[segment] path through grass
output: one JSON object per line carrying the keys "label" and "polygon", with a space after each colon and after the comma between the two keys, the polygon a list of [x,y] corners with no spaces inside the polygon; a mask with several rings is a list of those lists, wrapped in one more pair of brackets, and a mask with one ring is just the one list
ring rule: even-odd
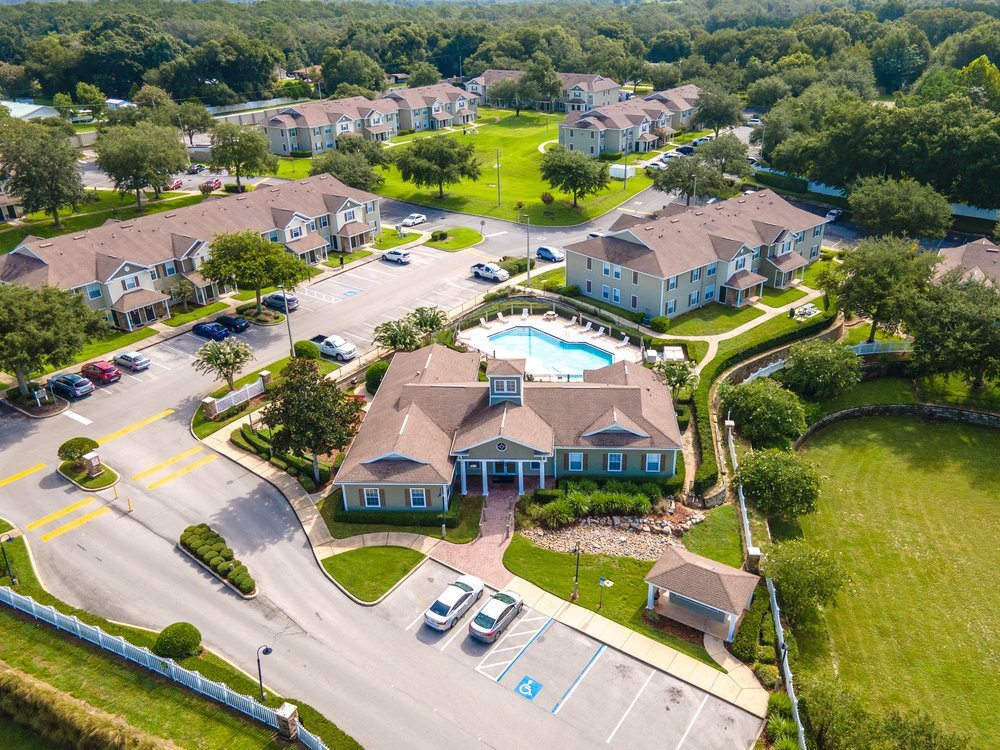
{"label": "path through grass", "polygon": [[753,307],[733,308],[716,302],[683,314],[671,319],[667,335],[700,336],[718,334],[726,332],[757,318],[764,314],[762,310]]}

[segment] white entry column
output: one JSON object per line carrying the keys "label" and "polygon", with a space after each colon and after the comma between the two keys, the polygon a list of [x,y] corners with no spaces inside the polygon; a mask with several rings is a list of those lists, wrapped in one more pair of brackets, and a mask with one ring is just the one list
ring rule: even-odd
{"label": "white entry column", "polygon": [[519,496],[524,494],[524,486],[523,465],[523,461],[517,461],[517,470],[518,492]]}
{"label": "white entry column", "polygon": [[460,458],[459,462],[460,472],[460,481],[461,493],[463,496],[467,495],[467,485],[466,462]]}
{"label": "white entry column", "polygon": [[539,460],[539,489],[545,489],[545,459]]}
{"label": "white entry column", "polygon": [[488,476],[487,461],[481,461],[482,479],[482,494],[485,498],[489,494],[488,489]]}

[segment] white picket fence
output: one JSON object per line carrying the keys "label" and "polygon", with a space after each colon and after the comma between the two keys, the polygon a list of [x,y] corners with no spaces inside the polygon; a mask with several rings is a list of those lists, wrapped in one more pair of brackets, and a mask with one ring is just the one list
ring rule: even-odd
{"label": "white picket fence", "polygon": [[228,393],[216,400],[216,408],[219,413],[223,412],[235,406],[242,404],[263,393],[265,389],[264,382],[262,378],[255,381]]}
{"label": "white picket fence", "polygon": [[[196,671],[189,670],[177,664],[171,659],[166,659],[156,656],[148,648],[135,646],[120,636],[109,635],[99,627],[83,623],[75,616],[65,615],[49,605],[42,605],[29,596],[20,595],[4,585],[0,590],[0,602],[126,659],[138,665],[163,676],[215,701],[221,703],[274,729],[278,729],[278,721],[275,710],[261,704],[253,698],[231,690],[226,684],[209,680]],[[329,750],[320,739],[308,732],[299,724],[300,739],[311,750]]]}

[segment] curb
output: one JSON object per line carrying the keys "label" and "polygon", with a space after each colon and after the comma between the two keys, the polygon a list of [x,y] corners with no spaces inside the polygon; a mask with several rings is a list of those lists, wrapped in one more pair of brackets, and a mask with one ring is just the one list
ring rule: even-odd
{"label": "curb", "polygon": [[199,559],[192,554],[178,542],[174,546],[194,562],[235,593],[245,600],[255,599],[260,591],[255,587],[254,591],[249,594],[244,594],[230,582],[222,577]]}
{"label": "curb", "polygon": [[14,403],[5,397],[2,399],[9,407],[14,409],[23,415],[33,419],[39,420],[48,418],[59,415],[69,409],[70,405],[70,401],[58,396],[54,396],[56,400],[63,402],[63,407],[56,411],[49,414],[41,415],[33,414]]}
{"label": "curb", "polygon": [[107,464],[101,462],[104,467],[116,473],[117,479],[112,483],[105,487],[97,488],[89,488],[81,484],[62,471],[60,467],[57,467],[56,472],[65,479],[80,489],[86,492],[102,492],[116,487],[121,481],[121,473],[116,471]]}

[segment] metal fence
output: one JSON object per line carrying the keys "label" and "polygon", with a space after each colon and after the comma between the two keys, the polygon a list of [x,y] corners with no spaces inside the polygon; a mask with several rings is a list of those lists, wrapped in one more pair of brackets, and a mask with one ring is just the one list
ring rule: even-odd
{"label": "metal fence", "polygon": [[781,359],[757,370],[753,372],[744,379],[744,383],[750,382],[756,379],[769,376],[781,369],[785,366],[787,360]]}
{"label": "metal fence", "polygon": [[263,393],[265,389],[263,378],[259,379],[240,388],[230,392],[221,397],[216,400],[216,406],[219,413],[223,412],[235,406],[242,404]]}
{"label": "metal fence", "polygon": [[876,341],[867,344],[867,342],[847,347],[859,356],[873,354],[907,352],[912,350],[912,343],[909,341]]}
{"label": "metal fence", "polygon": [[[99,627],[83,623],[75,616],[67,616],[49,605],[42,605],[29,596],[20,595],[4,585],[0,590],[0,602],[117,655],[227,706],[274,729],[279,725],[275,710],[261,704],[253,698],[231,690],[226,684],[209,680],[196,671],[189,670],[177,664],[173,660],[158,657],[147,648],[133,645],[120,636],[114,636],[106,633]],[[303,742],[311,750],[329,750],[321,740],[305,730],[300,724],[299,729]]]}

